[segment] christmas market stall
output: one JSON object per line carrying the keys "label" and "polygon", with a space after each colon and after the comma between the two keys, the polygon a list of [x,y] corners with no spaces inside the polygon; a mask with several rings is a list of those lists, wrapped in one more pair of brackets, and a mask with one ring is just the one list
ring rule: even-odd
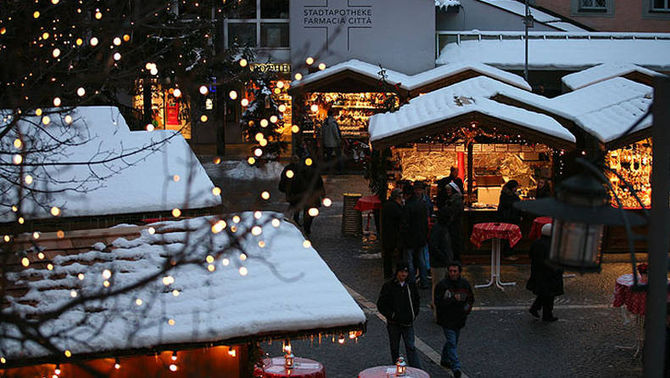
{"label": "christmas market stall", "polygon": [[[576,137],[550,116],[508,105],[489,99],[497,94],[510,91],[510,85],[490,78],[477,77],[434,91],[413,99],[397,111],[372,116],[370,123],[370,140],[374,149],[390,148],[395,169],[391,173],[391,187],[400,180],[421,180],[431,184],[431,194],[436,195],[436,180],[449,175],[450,167],[456,166],[465,183],[465,199],[467,210],[464,233],[469,234],[474,223],[493,220],[502,184],[513,179],[519,182],[521,198],[534,198],[538,180],[554,180],[563,168],[562,154],[574,148]],[[526,94],[519,94],[518,99]]]}
{"label": "christmas market stall", "polygon": [[[68,232],[64,234],[43,233],[37,242],[29,237],[15,239],[15,254],[10,262],[9,287],[4,287],[3,316],[22,319],[27,323],[4,321],[0,341],[0,374],[5,377],[61,375],[65,377],[94,376],[85,367],[111,377],[169,376],[184,377],[200,376],[245,377],[263,375],[263,369],[283,369],[301,358],[293,356],[301,350],[289,350],[290,339],[307,339],[313,342],[355,342],[365,330],[366,316],[332,272],[295,226],[283,220],[281,214],[247,212],[223,218],[205,217],[160,222],[141,227],[127,225],[106,229]],[[260,365],[266,343],[276,339],[286,342],[285,355]],[[297,375],[302,367],[296,365],[290,370]],[[274,360],[286,361],[277,367]],[[315,362],[313,368],[324,368]],[[34,324],[38,332],[30,332]]]}
{"label": "christmas market stall", "polygon": [[[293,97],[295,112],[295,122],[294,131],[311,146],[313,150],[318,151],[320,125],[326,117],[328,109],[333,109],[344,139],[352,146],[366,144],[369,136],[368,125],[370,116],[393,109],[411,98],[473,77],[482,76],[490,77],[522,90],[530,90],[529,84],[522,78],[493,67],[478,63],[445,65],[414,75],[408,75],[354,59],[327,68],[321,64],[317,66],[319,70],[303,76],[298,72],[289,92]],[[355,149],[348,151],[348,155],[356,160],[360,158],[360,152]]]}

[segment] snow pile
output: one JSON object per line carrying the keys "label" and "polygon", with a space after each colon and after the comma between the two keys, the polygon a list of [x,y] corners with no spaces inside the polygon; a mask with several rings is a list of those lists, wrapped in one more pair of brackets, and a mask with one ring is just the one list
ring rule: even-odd
{"label": "snow pile", "polygon": [[564,76],[562,79],[563,84],[568,88],[572,90],[578,89],[616,77],[624,76],[631,73],[636,72],[650,77],[659,76],[666,76],[661,73],[632,64],[617,64],[609,63],[607,64],[603,64],[578,72]]}
{"label": "snow pile", "polygon": [[460,1],[458,0],[435,0],[435,6],[441,9],[445,9],[451,6],[455,6],[456,7],[460,6]]}
{"label": "snow pile", "polygon": [[[670,71],[670,39],[590,39],[586,37],[582,39],[576,38],[552,39],[529,39],[528,43],[529,55],[529,68],[535,70],[549,70],[553,69],[572,70],[579,70],[605,63],[629,63],[639,65],[649,69],[664,71]],[[495,66],[502,69],[515,70],[523,69],[524,63],[524,41],[520,39],[504,39],[500,40],[467,40],[460,43],[449,43],[442,50],[436,61],[437,64],[448,64],[475,61]]]}
{"label": "snow pile", "polygon": [[[50,113],[47,108],[42,116],[28,116],[21,119],[3,141],[3,150],[8,151],[18,151],[13,144],[20,132],[25,153],[24,159],[25,169],[23,180],[29,174],[33,180],[29,187],[35,191],[22,199],[21,209],[26,219],[51,218],[49,211],[52,206],[60,207],[62,217],[89,216],[159,211],[168,211],[174,208],[204,208],[221,204],[221,198],[212,194],[213,184],[181,135],[174,131],[130,131],[126,123],[117,108],[104,106],[78,107],[67,114]],[[13,174],[5,175],[0,184],[3,192],[18,193],[16,182],[20,181],[18,166]],[[0,214],[0,222],[15,221],[16,214],[6,207],[4,213]],[[5,163],[10,163],[13,155],[5,154],[0,159]],[[11,194],[10,203],[19,203],[18,195]],[[12,121],[5,113],[3,126]],[[45,115],[49,116],[49,121],[45,125]]]}
{"label": "snow pile", "polygon": [[[304,238],[296,227],[286,221],[278,221],[277,228],[268,223],[282,214],[265,212],[257,221],[251,213],[243,213],[238,224],[239,249],[233,248],[212,262],[215,271],[208,271],[207,257],[231,244],[226,232],[213,234],[210,228],[213,218],[199,218],[154,224],[155,235],[144,230],[138,239],[127,240],[122,238],[114,241],[111,252],[92,250],[53,258],[54,269],[49,271],[36,265],[18,273],[29,291],[21,297],[12,300],[9,308],[23,316],[55,309],[70,302],[72,289],[81,297],[129,286],[158,272],[168,258],[186,257],[196,263],[178,265],[142,287],[114,297],[93,301],[87,307],[77,306],[41,326],[44,336],[60,348],[72,350],[73,355],[89,353],[110,353],[137,348],[158,348],[162,345],[215,342],[258,335],[281,337],[292,332],[321,330],[342,327],[362,327],[366,320],[365,315],[315,250],[303,245]],[[50,352],[34,342],[20,343],[7,337],[0,340],[0,354],[9,361],[51,356]],[[105,289],[102,284],[105,269],[111,272],[110,289]],[[263,225],[261,235],[253,236],[247,231],[255,225]],[[6,335],[17,335],[17,329],[7,328],[0,330]],[[77,279],[78,273],[84,273],[84,280]],[[266,243],[264,247],[259,246],[259,240]],[[246,254],[243,260],[240,251]],[[29,253],[30,260],[36,257]]]}
{"label": "snow pile", "polygon": [[231,161],[222,163],[225,168],[222,172],[225,177],[240,180],[278,180],[283,169],[283,165],[279,162],[275,161],[270,161],[259,167],[250,165],[244,161]]}

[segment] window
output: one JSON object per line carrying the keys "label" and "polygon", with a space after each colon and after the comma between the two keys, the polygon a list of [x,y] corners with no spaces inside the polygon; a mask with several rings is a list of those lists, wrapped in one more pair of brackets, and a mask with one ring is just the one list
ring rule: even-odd
{"label": "window", "polygon": [[606,11],[607,9],[607,1],[605,0],[580,0],[579,3],[579,8],[580,10],[584,10],[593,11],[591,10],[600,11]]}
{"label": "window", "polygon": [[670,12],[670,0],[651,0],[652,4],[651,9],[651,11]]}
{"label": "window", "polygon": [[571,0],[571,15],[582,17],[614,17],[615,7],[615,0]]}
{"label": "window", "polygon": [[228,36],[225,40],[226,48],[235,44],[261,48],[289,48],[289,0],[239,0],[239,7],[230,9],[224,22],[224,32]]}

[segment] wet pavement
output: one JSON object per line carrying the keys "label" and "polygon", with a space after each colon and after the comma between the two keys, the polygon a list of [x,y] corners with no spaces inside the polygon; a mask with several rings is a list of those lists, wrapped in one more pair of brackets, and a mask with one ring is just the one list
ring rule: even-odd
{"label": "wet pavement", "polygon": [[[615,278],[632,270],[624,255],[608,259],[616,262],[603,264],[602,274],[575,275],[565,279],[565,295],[557,298],[554,314],[561,319],[553,323],[542,322],[531,317],[527,310],[534,297],[524,286],[530,270],[527,264],[502,265],[502,281],[514,281],[518,284],[501,290],[494,287],[475,289],[475,308],[461,334],[458,350],[466,376],[493,377],[568,377],[579,376],[602,377],[634,377],[642,375],[641,361],[633,358],[633,352],[615,347],[634,345],[636,338],[634,322],[625,323],[622,309],[611,307]],[[383,281],[379,246],[374,236],[347,237],[341,234],[342,210],[342,192],[369,194],[366,181],[358,175],[324,176],[327,194],[333,201],[333,207],[323,208],[314,222],[311,240],[314,247],[344,285],[366,300],[358,301],[368,318],[367,332],[356,342],[349,340],[342,345],[329,339],[293,341],[293,349],[296,355],[317,360],[324,364],[329,377],[353,377],[368,367],[391,364],[385,325],[375,313],[374,304]],[[253,210],[267,210],[284,211],[287,207],[277,189],[277,180],[240,181],[222,176],[220,166],[205,163],[205,168],[215,184],[221,186],[227,194],[225,204],[228,211]],[[421,290],[422,310],[415,324],[416,337],[420,340],[424,368],[432,377],[450,377],[450,372],[431,361],[442,348],[444,338],[441,328],[434,323],[428,306],[429,290]],[[465,257],[464,276],[473,284],[488,282],[489,272],[488,259],[478,256]],[[267,353],[274,356],[281,353],[281,342],[262,346]],[[261,190],[270,190],[270,201],[259,200]]]}

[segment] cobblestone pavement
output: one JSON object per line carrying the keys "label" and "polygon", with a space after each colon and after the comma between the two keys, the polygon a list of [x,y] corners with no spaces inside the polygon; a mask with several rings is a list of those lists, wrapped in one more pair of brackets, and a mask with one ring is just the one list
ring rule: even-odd
{"label": "cobblestone pavement", "polygon": [[[461,334],[458,348],[466,376],[493,377],[567,377],[578,376],[601,377],[631,377],[642,376],[640,359],[633,360],[633,351],[617,349],[616,345],[634,345],[636,335],[633,321],[625,325],[622,310],[610,307],[615,277],[630,272],[630,263],[605,263],[601,274],[580,275],[565,279],[565,295],[557,299],[555,314],[561,319],[554,323],[546,323],[533,319],[526,311],[533,297],[524,287],[530,270],[528,265],[503,265],[502,272],[503,281],[516,281],[517,285],[501,290],[494,288],[475,289],[476,306]],[[359,176],[343,176],[324,177],[327,194],[335,202],[331,208],[323,208],[313,224],[312,244],[343,284],[374,304],[383,281],[379,251],[375,237],[345,237],[341,235],[342,192],[368,193],[366,182]],[[354,377],[364,368],[391,363],[385,325],[374,312],[362,305],[368,317],[367,332],[356,342],[349,341],[341,346],[330,339],[294,341],[293,346],[297,355],[323,362],[329,377]],[[274,181],[241,182],[220,177],[220,168],[206,164],[207,170],[215,183],[221,186],[228,195],[227,207],[229,211],[265,209],[283,211],[286,207]],[[449,377],[450,373],[430,360],[429,355],[439,354],[444,340],[441,328],[434,323],[428,306],[429,290],[422,290],[422,309],[415,326],[416,335],[425,345],[422,355],[424,369],[434,377]],[[487,265],[466,265],[464,275],[472,284],[486,282],[490,272]],[[281,342],[262,346],[271,355],[280,355]],[[272,198],[263,204],[257,200],[260,190],[271,190]]]}

